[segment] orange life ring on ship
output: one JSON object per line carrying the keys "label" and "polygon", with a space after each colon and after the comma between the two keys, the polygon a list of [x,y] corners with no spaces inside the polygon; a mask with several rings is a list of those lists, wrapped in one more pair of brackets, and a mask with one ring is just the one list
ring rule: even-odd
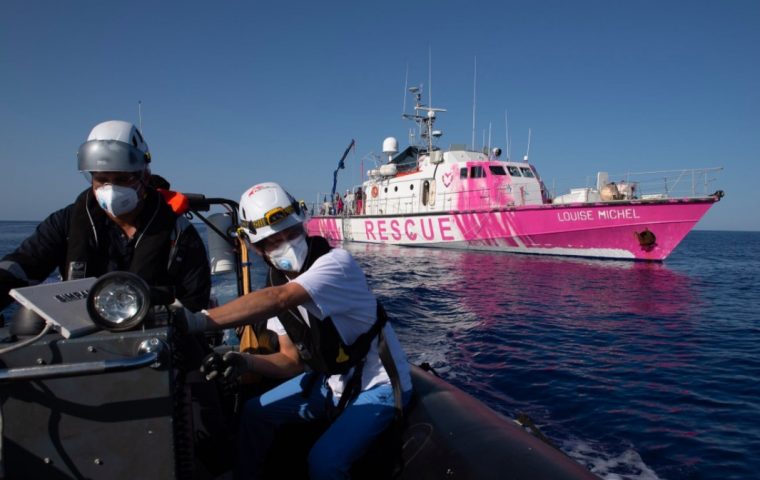
{"label": "orange life ring on ship", "polygon": [[372,198],[377,197],[379,191],[377,186],[373,186],[371,192]]}

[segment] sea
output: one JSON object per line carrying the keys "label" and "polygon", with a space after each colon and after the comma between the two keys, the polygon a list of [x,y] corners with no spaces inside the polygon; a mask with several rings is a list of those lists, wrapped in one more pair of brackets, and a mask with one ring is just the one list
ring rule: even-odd
{"label": "sea", "polygon": [[[459,251],[363,244],[343,244],[366,271],[370,286],[384,304],[412,364],[429,363],[445,379],[509,419],[525,413],[556,446],[604,479],[760,479],[760,232],[692,231],[664,263],[646,263]],[[10,251],[32,232],[37,222],[0,222],[0,256]],[[235,294],[235,280],[228,274],[214,277],[214,292],[223,303]],[[264,265],[256,259],[253,268],[254,286],[263,283]]]}

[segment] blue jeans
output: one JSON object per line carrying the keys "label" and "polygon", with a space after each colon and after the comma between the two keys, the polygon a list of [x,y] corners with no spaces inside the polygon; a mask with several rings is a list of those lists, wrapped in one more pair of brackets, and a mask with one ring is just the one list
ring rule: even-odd
{"label": "blue jeans", "polygon": [[[243,479],[261,478],[265,458],[272,443],[276,427],[288,423],[306,422],[327,417],[326,400],[333,397],[324,380],[314,384],[308,397],[302,395],[305,386],[309,384],[309,378],[316,373],[304,373],[247,402],[243,411],[239,440],[237,477]],[[313,480],[324,479],[349,479],[349,471],[353,463],[361,457],[372,443],[392,422],[395,412],[393,392],[391,385],[379,385],[359,394],[344,410],[317,441],[312,448],[308,457],[309,478]],[[406,406],[411,396],[411,392],[404,392],[403,401]]]}

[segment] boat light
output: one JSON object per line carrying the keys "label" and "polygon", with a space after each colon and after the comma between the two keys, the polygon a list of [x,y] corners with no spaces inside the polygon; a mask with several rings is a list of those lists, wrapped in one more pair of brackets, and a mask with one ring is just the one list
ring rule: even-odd
{"label": "boat light", "polygon": [[87,300],[87,309],[92,320],[99,326],[111,331],[123,331],[131,329],[142,323],[150,308],[150,291],[146,282],[141,277],[129,272],[120,271],[108,273],[102,276],[91,287]]}

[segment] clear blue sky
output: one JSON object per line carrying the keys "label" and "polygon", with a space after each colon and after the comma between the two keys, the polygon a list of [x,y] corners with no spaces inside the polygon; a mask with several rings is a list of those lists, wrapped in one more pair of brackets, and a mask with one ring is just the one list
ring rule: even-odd
{"label": "clear blue sky", "polygon": [[576,178],[580,182],[598,170],[617,172],[723,166],[717,186],[728,194],[697,226],[701,229],[760,230],[760,201],[756,188],[760,174],[760,2],[753,0],[709,1],[534,0],[479,2],[428,1],[132,2],[5,0],[0,8],[0,220],[38,220],[70,202],[86,184],[76,169],[76,151],[94,124],[111,118],[137,122],[137,100],[143,103],[143,131],[154,157],[153,171],[167,177],[177,189],[236,199],[250,184],[270,180],[281,182],[298,197],[311,201],[331,186],[333,168],[352,137],[358,142],[338,180],[340,189],[359,183],[361,159],[381,150],[382,139],[392,135],[405,145],[409,124],[400,119],[407,64],[410,84],[428,84],[429,51],[432,56],[432,96],[434,105],[448,109],[437,124],[444,132],[442,144],[470,144],[472,132],[473,61],[477,56],[477,142],[491,121],[493,144],[505,144],[504,109],[508,109],[513,158],[525,154],[528,128],[532,128],[531,159],[546,180]]}

